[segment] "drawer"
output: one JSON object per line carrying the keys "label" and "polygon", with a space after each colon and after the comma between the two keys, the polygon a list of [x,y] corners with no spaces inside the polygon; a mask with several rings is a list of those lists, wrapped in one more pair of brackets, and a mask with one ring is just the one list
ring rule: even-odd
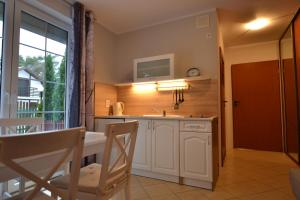
{"label": "drawer", "polygon": [[211,133],[212,131],[212,126],[210,121],[180,121],[180,131],[189,131],[200,132],[204,132]]}

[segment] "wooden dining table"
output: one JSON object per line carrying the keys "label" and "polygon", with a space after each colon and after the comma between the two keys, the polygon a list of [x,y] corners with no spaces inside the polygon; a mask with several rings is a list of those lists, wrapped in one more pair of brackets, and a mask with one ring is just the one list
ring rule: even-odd
{"label": "wooden dining table", "polygon": [[[61,158],[63,152],[61,151],[57,151],[59,152],[54,152],[26,158],[18,160],[16,161],[23,167],[29,170],[38,174],[42,174],[47,173],[47,170],[49,170],[49,166],[52,166],[55,161]],[[103,152],[106,140],[106,136],[101,132],[86,132],[84,144],[84,148],[83,152],[82,157],[85,157],[90,155],[101,154],[101,152]],[[4,165],[0,163],[0,182],[3,182],[19,177],[19,175]],[[70,162],[72,157],[70,155],[68,159],[66,159],[66,163]]]}

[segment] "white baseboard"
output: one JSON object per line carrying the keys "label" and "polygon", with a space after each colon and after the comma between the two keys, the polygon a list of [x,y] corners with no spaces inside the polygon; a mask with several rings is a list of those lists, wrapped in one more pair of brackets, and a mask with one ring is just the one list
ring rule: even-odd
{"label": "white baseboard", "polygon": [[131,173],[135,175],[148,177],[151,178],[167,181],[172,182],[179,183],[179,178],[178,176],[168,175],[158,173],[150,172],[152,171],[147,171],[136,169],[132,169],[132,172]]}

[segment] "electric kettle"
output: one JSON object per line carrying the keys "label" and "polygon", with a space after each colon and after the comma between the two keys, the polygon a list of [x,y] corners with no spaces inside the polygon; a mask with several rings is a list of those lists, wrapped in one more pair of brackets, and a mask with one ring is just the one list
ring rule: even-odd
{"label": "electric kettle", "polygon": [[117,102],[113,104],[113,115],[114,115],[118,116],[123,115],[124,109],[124,103],[122,102]]}

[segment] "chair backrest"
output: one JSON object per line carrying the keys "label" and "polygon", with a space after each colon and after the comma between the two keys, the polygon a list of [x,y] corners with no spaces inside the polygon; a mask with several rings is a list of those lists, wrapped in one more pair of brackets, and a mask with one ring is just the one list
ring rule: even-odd
{"label": "chair backrest", "polygon": [[42,118],[4,118],[0,119],[0,125],[1,129],[0,135],[7,135],[13,133],[13,134],[18,133],[29,133],[34,132],[43,131],[44,119]]}
{"label": "chair backrest", "polygon": [[[131,122],[110,124],[106,125],[106,129],[105,133],[107,137],[106,145],[105,146],[100,177],[99,186],[100,192],[103,194],[107,194],[113,191],[118,185],[128,181],[131,171],[132,162],[136,140],[138,127],[138,121],[133,121]],[[116,147],[119,151],[119,155],[111,162],[113,145],[115,142]]]}
{"label": "chair backrest", "polygon": [[[22,176],[36,183],[35,188],[25,199],[33,199],[42,188],[48,189],[52,193],[65,199],[73,200],[76,197],[77,185],[79,179],[80,163],[84,142],[85,132],[85,128],[71,128],[73,129],[68,129],[56,131],[52,131],[21,135],[1,136],[0,139],[0,162],[2,163]],[[52,168],[43,179],[32,172],[18,164],[19,159],[40,155],[47,153],[59,153],[61,156],[57,163],[54,163]],[[58,189],[49,183],[49,180],[53,175],[66,160],[69,156],[73,152],[70,181],[69,189],[67,194]]]}

